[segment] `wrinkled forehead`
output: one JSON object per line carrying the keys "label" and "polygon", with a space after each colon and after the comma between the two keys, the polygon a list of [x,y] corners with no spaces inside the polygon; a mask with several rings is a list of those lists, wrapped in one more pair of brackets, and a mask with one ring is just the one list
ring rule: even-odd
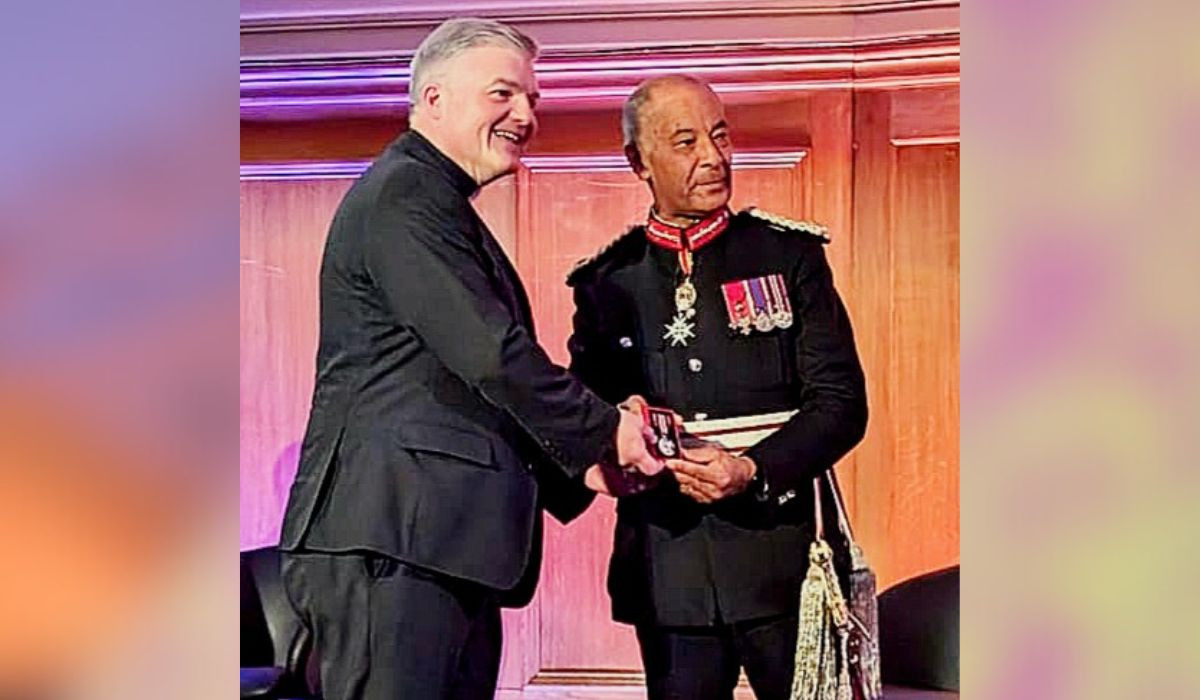
{"label": "wrinkled forehead", "polygon": [[653,87],[642,107],[639,116],[643,130],[657,138],[668,138],[679,129],[690,129],[706,133],[725,118],[723,105],[719,99],[707,86],[686,82],[675,82]]}

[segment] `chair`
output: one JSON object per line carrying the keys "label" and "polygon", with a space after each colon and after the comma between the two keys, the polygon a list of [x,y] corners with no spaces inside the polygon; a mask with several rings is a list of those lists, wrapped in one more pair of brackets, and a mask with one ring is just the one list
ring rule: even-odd
{"label": "chair", "polygon": [[241,583],[240,587],[241,613],[240,697],[244,700],[254,699],[271,700],[286,698],[308,699],[316,697],[309,690],[311,652],[312,648],[310,635],[288,601],[282,583],[279,552],[274,546],[240,553]]}
{"label": "chair", "polygon": [[932,700],[936,698],[959,698],[959,567],[955,566],[921,575],[897,584],[879,595],[878,602],[881,674],[884,685],[884,700]]}

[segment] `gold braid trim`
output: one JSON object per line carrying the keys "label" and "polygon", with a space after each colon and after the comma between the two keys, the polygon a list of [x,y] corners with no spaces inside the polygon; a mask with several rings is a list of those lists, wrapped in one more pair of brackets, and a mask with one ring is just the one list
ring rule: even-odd
{"label": "gold braid trim", "polygon": [[768,222],[777,228],[794,230],[808,233],[822,239],[826,243],[832,241],[826,227],[811,221],[803,220],[795,220],[770,213],[756,207],[747,207],[745,213]]}

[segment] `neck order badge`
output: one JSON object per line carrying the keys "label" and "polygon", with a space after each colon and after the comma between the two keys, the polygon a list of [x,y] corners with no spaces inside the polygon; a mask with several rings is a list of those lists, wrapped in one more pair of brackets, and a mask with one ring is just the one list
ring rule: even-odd
{"label": "neck order badge", "polygon": [[724,207],[686,227],[680,227],[664,222],[651,210],[645,229],[648,240],[658,246],[676,251],[679,257],[682,279],[675,291],[675,303],[676,313],[671,322],[665,325],[664,339],[671,341],[672,346],[687,345],[688,340],[695,337],[695,304],[697,300],[697,292],[691,280],[693,269],[693,252],[709,242],[727,228],[731,217],[729,209]]}

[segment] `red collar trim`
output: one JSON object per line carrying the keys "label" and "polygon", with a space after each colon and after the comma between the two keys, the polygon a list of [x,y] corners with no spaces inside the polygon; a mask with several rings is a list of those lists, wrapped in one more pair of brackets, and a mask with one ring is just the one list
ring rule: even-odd
{"label": "red collar trim", "polygon": [[698,249],[714,239],[728,227],[731,217],[729,207],[723,207],[703,219],[685,228],[675,226],[662,222],[651,213],[648,217],[645,228],[647,239],[658,246],[677,251]]}

